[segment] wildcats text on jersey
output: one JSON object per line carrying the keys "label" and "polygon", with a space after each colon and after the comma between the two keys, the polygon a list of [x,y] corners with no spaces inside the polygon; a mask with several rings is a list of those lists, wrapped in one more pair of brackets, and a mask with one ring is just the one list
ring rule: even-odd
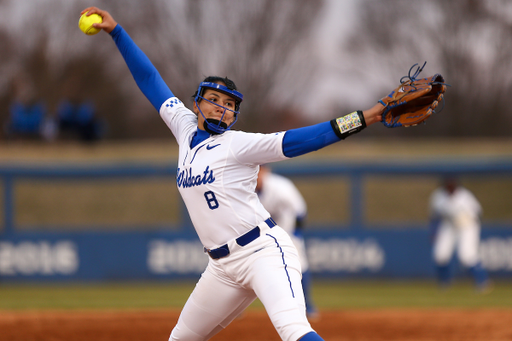
{"label": "wildcats text on jersey", "polygon": [[203,184],[212,183],[216,180],[212,170],[209,169],[208,165],[202,174],[203,175],[193,175],[192,168],[182,170],[178,167],[177,174],[177,183],[178,187],[186,188],[191,187],[198,186]]}

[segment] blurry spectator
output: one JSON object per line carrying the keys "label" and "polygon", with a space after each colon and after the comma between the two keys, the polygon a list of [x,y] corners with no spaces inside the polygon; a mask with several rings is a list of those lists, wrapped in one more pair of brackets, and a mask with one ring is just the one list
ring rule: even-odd
{"label": "blurry spectator", "polygon": [[34,86],[27,76],[20,76],[13,82],[14,99],[9,108],[9,118],[5,123],[4,128],[6,135],[9,139],[14,138],[34,138],[38,139],[42,137],[43,129],[45,124],[47,108],[43,101],[37,99]]}
{"label": "blurry spectator", "polygon": [[438,281],[442,288],[451,284],[452,275],[450,269],[450,264],[455,250],[457,250],[458,259],[463,266],[468,269],[474,280],[477,290],[481,292],[488,292],[491,288],[487,273],[481,264],[479,256],[480,232],[480,217],[482,213],[481,205],[471,192],[459,184],[455,177],[445,177],[442,186],[434,191],[430,199],[431,227],[433,246],[433,256],[436,267]]}
{"label": "blurry spectator", "polygon": [[60,134],[69,135],[72,137],[76,137],[83,141],[90,142],[98,140],[102,136],[103,130],[103,124],[97,118],[95,114],[95,108],[93,103],[89,101],[81,102],[74,100],[65,99],[60,103],[57,109],[57,121],[59,132]]}

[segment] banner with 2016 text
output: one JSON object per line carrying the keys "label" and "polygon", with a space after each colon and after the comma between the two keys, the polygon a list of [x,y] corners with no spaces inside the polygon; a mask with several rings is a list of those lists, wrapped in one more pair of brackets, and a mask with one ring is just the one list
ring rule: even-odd
{"label": "banner with 2016 text", "polygon": [[[91,280],[103,281],[114,280],[197,279],[208,263],[208,257],[203,251],[203,247],[196,236],[190,233],[124,233],[86,233],[26,234],[0,239],[0,281],[46,281]],[[431,245],[426,230],[399,230],[395,231],[308,231],[305,238],[310,269],[316,278],[434,278],[434,268],[431,255]],[[483,230],[480,251],[482,265],[495,277],[512,277],[512,232],[503,229]],[[464,275],[463,269],[455,263],[460,275]]]}

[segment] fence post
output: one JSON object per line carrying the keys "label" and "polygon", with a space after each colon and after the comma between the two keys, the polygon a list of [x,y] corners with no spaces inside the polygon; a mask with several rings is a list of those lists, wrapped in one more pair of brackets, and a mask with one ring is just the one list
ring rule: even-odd
{"label": "fence post", "polygon": [[3,197],[4,203],[4,234],[9,235],[14,233],[14,199],[13,197],[14,193],[13,188],[13,184],[14,180],[12,175],[5,175],[4,178],[4,199]]}
{"label": "fence post", "polygon": [[360,173],[356,171],[351,173],[350,178],[350,200],[351,204],[350,211],[350,223],[351,229],[358,229],[362,228],[363,224],[363,216],[364,212],[363,203],[364,200],[363,195],[363,177]]}

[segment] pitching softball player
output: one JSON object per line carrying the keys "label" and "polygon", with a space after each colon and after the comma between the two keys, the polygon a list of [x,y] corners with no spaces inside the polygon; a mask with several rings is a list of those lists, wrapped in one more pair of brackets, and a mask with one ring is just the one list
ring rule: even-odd
{"label": "pitching softball player", "polygon": [[433,257],[437,270],[438,281],[443,288],[449,285],[451,280],[450,267],[450,262],[456,248],[459,260],[463,266],[467,268],[474,279],[478,290],[485,291],[489,289],[489,282],[487,274],[481,265],[479,257],[480,225],[481,206],[473,194],[468,190],[458,184],[456,178],[451,177],[443,179],[443,185],[434,191],[430,198],[431,226],[434,236]]}
{"label": "pitching softball player", "polygon": [[179,145],[177,184],[199,238],[210,258],[209,263],[185,305],[169,340],[207,340],[224,328],[258,297],[263,304],[275,328],[283,340],[323,340],[309,325],[306,315],[305,303],[301,282],[301,267],[297,250],[288,234],[277,224],[261,204],[255,191],[259,165],[287,159],[314,151],[341,140],[373,123],[381,121],[384,106],[378,103],[369,110],[354,112],[343,117],[309,127],[269,134],[248,133],[230,130],[238,117],[243,96],[228,78],[208,77],[200,84],[194,97],[193,110],[189,110],[170,90],[150,61],[109,13],[93,6],[81,12],[96,13],[103,17],[103,23],[93,25],[102,29],[111,35],[141,91],[153,105],[174,135]]}

